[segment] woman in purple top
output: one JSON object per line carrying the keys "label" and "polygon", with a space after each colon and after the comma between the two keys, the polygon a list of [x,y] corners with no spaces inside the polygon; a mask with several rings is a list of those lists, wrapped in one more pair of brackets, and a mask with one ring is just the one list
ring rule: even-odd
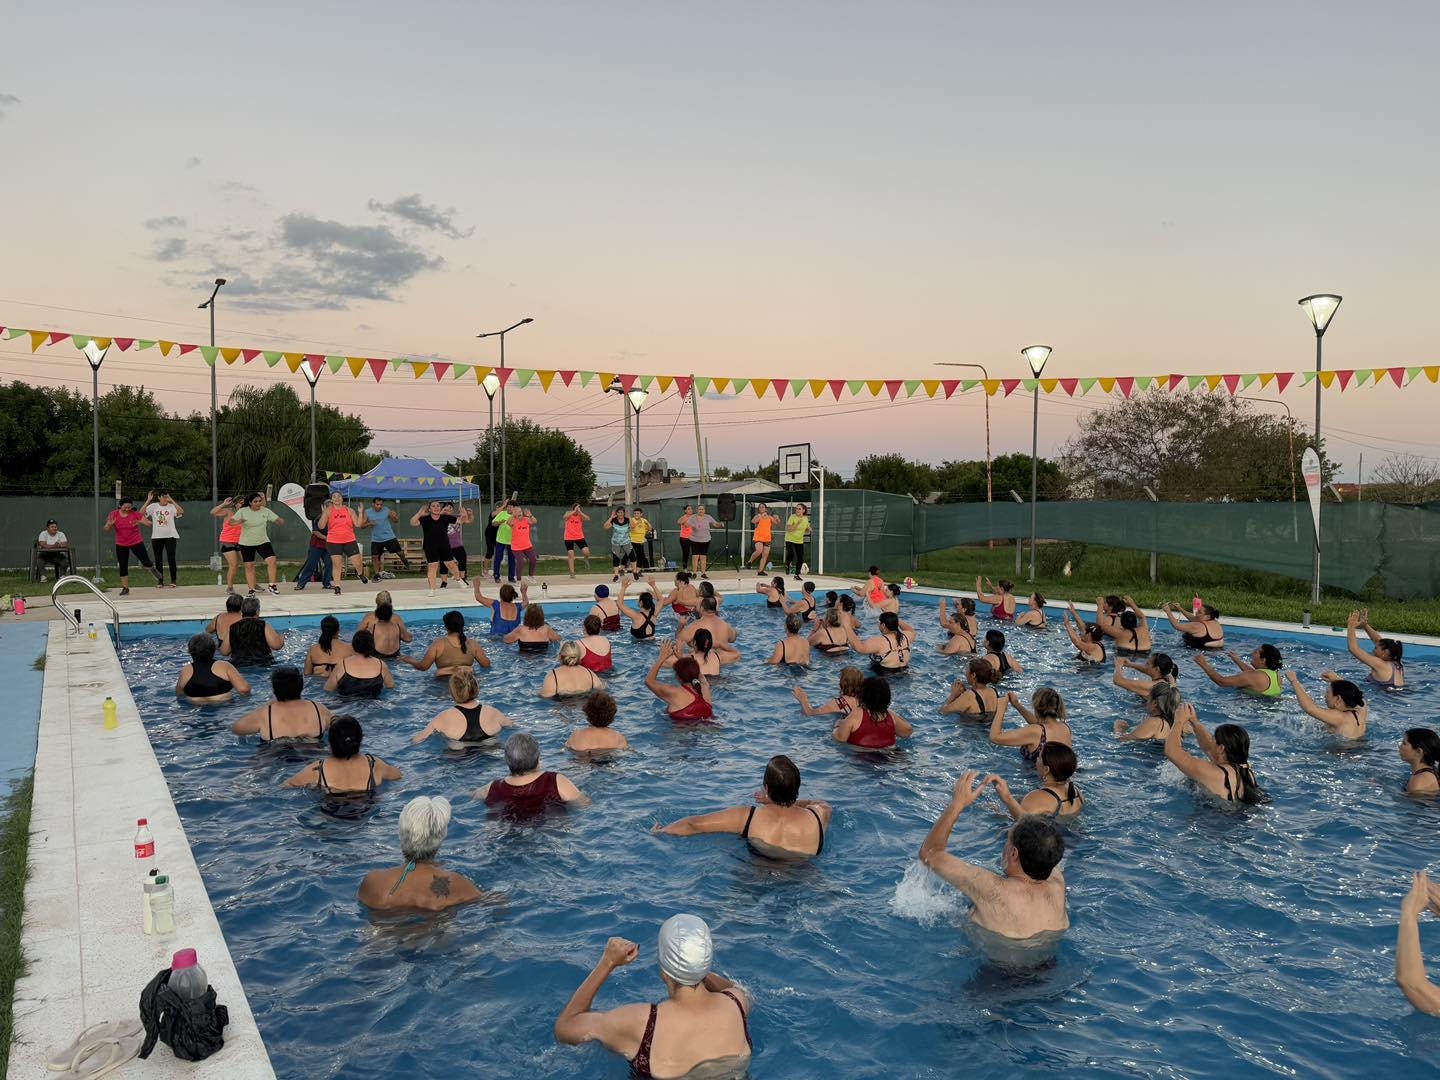
{"label": "woman in purple top", "polygon": [[688,527],[690,531],[690,547],[692,559],[692,571],[699,574],[702,579],[708,578],[708,556],[711,537],[711,527],[719,522],[708,514],[704,502],[698,504],[695,513],[686,512],[678,521],[682,529]]}

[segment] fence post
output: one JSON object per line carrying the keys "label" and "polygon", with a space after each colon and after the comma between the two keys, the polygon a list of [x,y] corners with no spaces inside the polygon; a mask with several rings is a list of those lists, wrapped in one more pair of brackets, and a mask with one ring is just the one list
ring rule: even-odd
{"label": "fence post", "polygon": [[1152,540],[1150,556],[1150,584],[1155,584],[1158,579],[1158,553],[1157,549],[1158,535],[1158,498],[1150,486],[1142,485],[1143,489],[1155,506],[1152,509]]}

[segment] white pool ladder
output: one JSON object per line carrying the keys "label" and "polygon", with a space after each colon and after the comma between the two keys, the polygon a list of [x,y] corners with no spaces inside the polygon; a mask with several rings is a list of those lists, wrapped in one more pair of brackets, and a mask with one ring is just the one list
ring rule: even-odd
{"label": "white pool ladder", "polygon": [[61,577],[54,584],[51,591],[52,602],[65,620],[76,630],[81,628],[79,622],[68,609],[58,603],[56,597],[62,587],[71,584],[79,584],[84,586],[108,607],[113,617],[115,638],[117,645],[120,640],[121,619],[117,607],[104,592],[88,579],[82,576],[73,574]]}

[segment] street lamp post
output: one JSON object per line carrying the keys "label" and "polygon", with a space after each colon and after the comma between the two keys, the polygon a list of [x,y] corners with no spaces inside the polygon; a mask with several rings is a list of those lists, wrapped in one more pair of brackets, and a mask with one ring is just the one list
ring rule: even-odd
{"label": "street lamp post", "polygon": [[315,483],[317,479],[316,389],[316,385],[322,369],[320,364],[307,361],[301,365],[310,390],[310,483]]}
{"label": "street lamp post", "polygon": [[[630,404],[633,408],[635,413],[634,459],[637,463],[641,457],[640,440],[640,418],[641,410],[648,396],[648,391],[638,387],[631,390],[627,395]],[[641,483],[641,474],[637,467],[636,472],[636,484],[637,490]]]}
{"label": "street lamp post", "polygon": [[[218,456],[217,411],[217,380],[216,365],[212,361],[210,369],[211,425],[212,433],[212,506],[218,505]],[[215,343],[215,302],[219,289],[226,284],[226,279],[216,277],[212,291],[208,299],[198,306],[199,310],[209,309],[210,333],[210,345],[213,350]],[[213,520],[214,539],[215,547],[213,564],[218,570],[219,562],[219,536],[220,522],[218,518]]]}
{"label": "street lamp post", "polygon": [[98,371],[109,350],[108,346],[102,349],[90,340],[83,349],[92,370],[92,424],[93,446],[93,511],[95,534],[95,565],[93,581],[98,585],[104,584],[101,569],[100,475],[99,466]]}
{"label": "street lamp post", "polygon": [[[1034,401],[1032,419],[1032,458],[1031,525],[1029,581],[1035,582],[1036,558],[1038,467],[1038,401],[1039,389],[1038,381],[1033,393]],[[1032,345],[1020,350],[1030,366],[1034,378],[1038,380],[1052,351],[1049,345]]]}
{"label": "street lamp post", "polygon": [[499,336],[500,340],[500,370],[506,374],[501,377],[500,385],[501,415],[501,486],[503,491],[508,491],[507,457],[507,426],[505,386],[508,380],[505,357],[505,336],[516,328],[533,322],[532,318],[527,317],[500,331],[486,332],[476,335],[477,339]]}
{"label": "street lamp post", "polygon": [[[1314,446],[1317,456],[1321,456],[1321,397],[1322,385],[1318,376],[1323,369],[1322,340],[1328,326],[1342,300],[1341,296],[1333,294],[1316,294],[1299,299],[1298,303],[1304,309],[1314,328],[1316,341],[1316,362]],[[1313,558],[1312,601],[1318,603],[1321,597],[1320,568],[1321,557],[1319,520],[1317,514],[1314,554]],[[1321,471],[1323,479],[1323,457]]]}
{"label": "street lamp post", "polygon": [[489,504],[493,514],[495,503],[495,455],[493,429],[494,415],[494,396],[501,386],[500,378],[492,372],[484,377],[481,384],[487,396],[489,404],[489,416],[487,430],[487,445],[489,452]]}

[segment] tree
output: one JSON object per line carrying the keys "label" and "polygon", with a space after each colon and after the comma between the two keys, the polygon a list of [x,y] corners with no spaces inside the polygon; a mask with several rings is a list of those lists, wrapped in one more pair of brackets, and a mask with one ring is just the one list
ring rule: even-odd
{"label": "tree", "polygon": [[84,428],[88,438],[90,430],[90,402],[87,398],[66,388],[43,388],[15,381],[0,385],[0,469],[3,473],[3,491],[18,493],[53,493],[58,490],[51,466],[59,434]]}
{"label": "tree", "polygon": [[[1154,391],[1114,403],[1081,418],[1078,432],[1062,449],[1061,464],[1074,497],[1144,499],[1147,485],[1162,499],[1171,501],[1240,500],[1289,501],[1297,488],[1301,457],[1309,441],[1306,429],[1289,418],[1260,412],[1249,402],[1216,393],[1173,393]],[[1327,482],[1335,477],[1335,469],[1322,450],[1322,469]]]}
{"label": "tree", "polygon": [[[750,478],[764,479],[779,484],[779,461],[777,457],[768,464],[744,467],[733,469],[722,466],[712,470],[711,477],[720,480],[736,480]],[[826,469],[824,470],[826,489],[838,489],[847,485],[839,473]],[[812,457],[812,466],[823,466],[818,457]],[[815,481],[813,476],[810,482],[813,487]]]}
{"label": "tree", "polygon": [[[538,505],[567,506],[577,502],[587,502],[593,497],[596,480],[590,453],[562,431],[543,427],[528,418],[507,421],[505,426],[506,468],[509,486],[525,502]],[[446,471],[461,474],[488,474],[491,431],[487,431],[475,444],[475,457],[451,463]],[[501,428],[492,431],[496,442],[497,480],[499,472]]]}
{"label": "tree", "polygon": [[[310,475],[310,403],[301,401],[294,388],[286,384],[273,384],[265,389],[249,385],[238,387],[218,414],[219,430],[218,454],[221,495],[280,487],[287,482],[304,483]],[[361,418],[321,404],[316,410],[317,470],[362,472],[376,464],[380,457],[368,451],[373,435]],[[208,489],[208,445],[205,452]]]}
{"label": "tree", "polygon": [[854,485],[858,488],[911,496],[923,500],[937,488],[937,473],[933,466],[926,463],[908,460],[896,453],[869,455],[857,462]]}
{"label": "tree", "polygon": [[1408,502],[1425,502],[1440,497],[1440,466],[1434,459],[1411,454],[1395,454],[1385,459],[1375,471],[1373,484],[1367,486],[1372,498]]}
{"label": "tree", "polygon": [[[979,461],[945,461],[936,471],[936,489],[942,492],[941,502],[982,501],[986,499],[986,462]],[[1028,498],[1031,480],[1031,460],[1029,454],[1011,453],[992,459],[991,470],[994,500],[1008,500],[1012,490]],[[1037,490],[1039,500],[1065,498],[1067,490],[1067,479],[1059,466],[1051,460],[1039,458],[1037,468]]]}
{"label": "tree", "polygon": [[[131,495],[166,488],[179,497],[198,493],[209,488],[209,437],[197,420],[168,415],[153,395],[141,387],[118,386],[99,399],[101,490],[111,492],[117,479]],[[53,435],[52,461],[47,473],[56,491],[84,493],[92,489],[93,438],[88,408],[81,408],[78,419]],[[60,403],[60,409],[75,412],[72,404]]]}

